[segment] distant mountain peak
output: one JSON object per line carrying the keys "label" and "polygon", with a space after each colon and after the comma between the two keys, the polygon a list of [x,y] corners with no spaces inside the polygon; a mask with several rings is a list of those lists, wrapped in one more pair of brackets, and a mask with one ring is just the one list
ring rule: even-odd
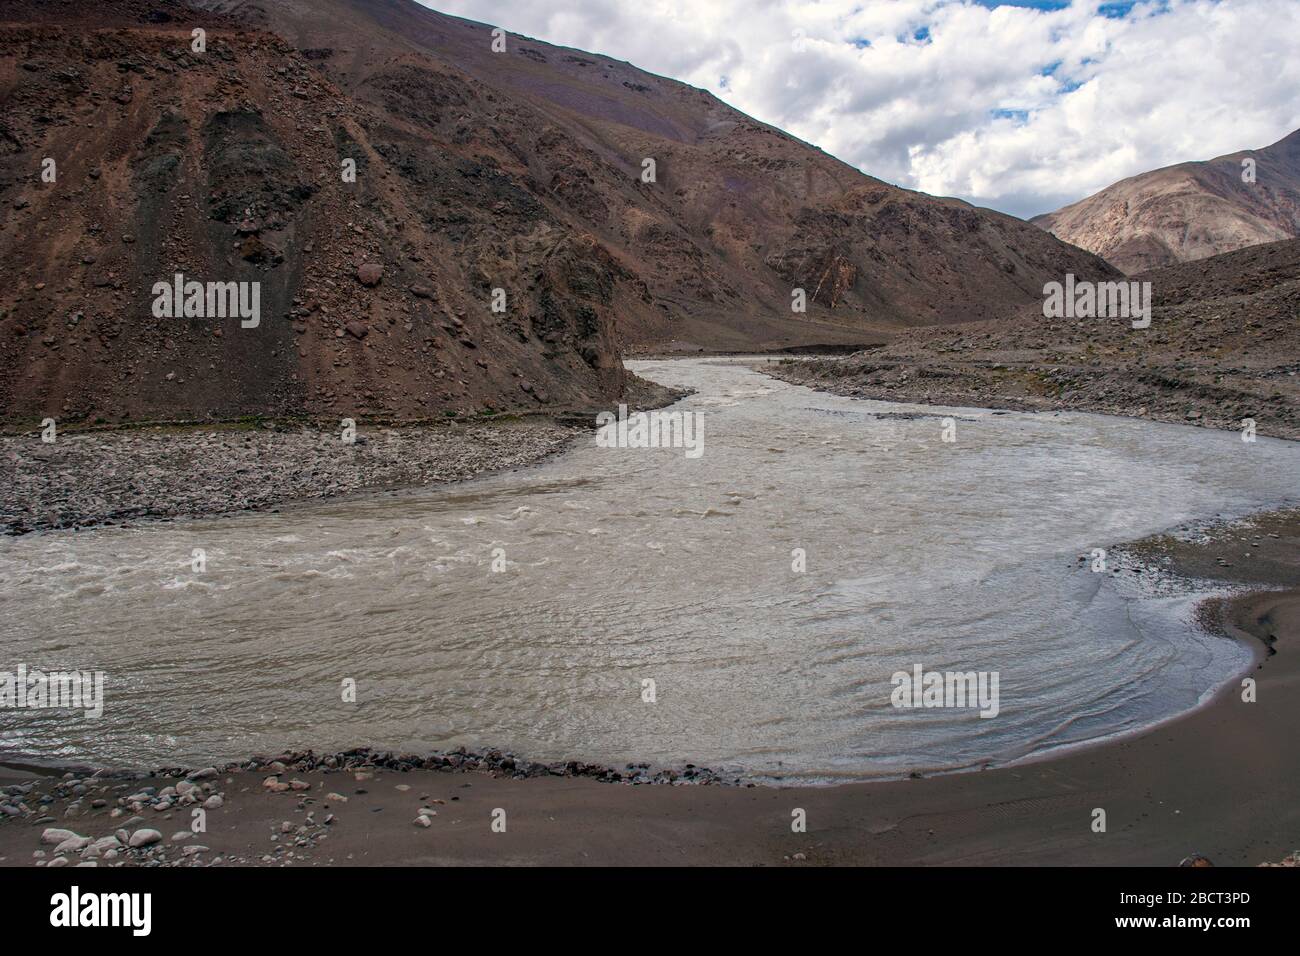
{"label": "distant mountain peak", "polygon": [[[1126,178],[1086,198],[1054,212],[1035,217],[1030,221],[1064,240],[1099,255],[1129,275],[1176,263],[1196,260],[1250,246],[1300,236],[1300,133],[1299,129],[1270,146],[1255,150],[1245,150],[1208,160],[1181,163]],[[1253,169],[1243,166],[1250,159]]]}

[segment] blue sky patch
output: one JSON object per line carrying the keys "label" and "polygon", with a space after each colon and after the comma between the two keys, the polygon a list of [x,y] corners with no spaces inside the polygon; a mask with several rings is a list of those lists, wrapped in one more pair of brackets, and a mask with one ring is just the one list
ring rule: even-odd
{"label": "blue sky patch", "polygon": [[[978,4],[987,8],[995,8],[1001,6],[1010,6],[1048,11],[1060,10],[1070,6],[1070,0],[974,0]],[[1098,12],[1102,16],[1113,19],[1119,19],[1129,15],[1138,0],[1114,0],[1100,5]]]}
{"label": "blue sky patch", "polygon": [[1111,2],[1105,3],[1100,6],[1098,11],[1101,16],[1112,19],[1119,19],[1124,17],[1131,11],[1135,4],[1135,0],[1122,0],[1122,2]]}
{"label": "blue sky patch", "polygon": [[975,0],[982,6],[993,8],[1001,6],[1013,6],[1044,10],[1059,10],[1070,6],[1070,0]]}

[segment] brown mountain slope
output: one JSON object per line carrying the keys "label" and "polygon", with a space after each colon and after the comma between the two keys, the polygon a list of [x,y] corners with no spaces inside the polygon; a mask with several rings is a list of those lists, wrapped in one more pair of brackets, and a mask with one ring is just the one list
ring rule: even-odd
{"label": "brown mountain slope", "polygon": [[1152,283],[1153,311],[1151,328],[1135,331],[1124,319],[1055,320],[1043,318],[1041,307],[1025,307],[1010,319],[951,328],[916,329],[899,336],[888,347],[838,360],[824,360],[781,366],[780,376],[860,397],[978,406],[1048,409],[1069,408],[1238,429],[1243,419],[1254,418],[1259,435],[1300,439],[1300,250],[1300,240],[1286,240],[1169,267],[1137,277]]}
{"label": "brown mountain slope", "polygon": [[[1042,243],[1036,230],[1011,217],[889,186],[723,104],[708,93],[604,57],[507,34],[505,53],[493,53],[491,27],[436,13],[406,0],[326,0],[308,5],[275,0],[203,0],[210,6],[266,24],[294,42],[341,88],[406,120],[493,158],[542,202],[591,233],[644,282],[656,310],[648,322],[638,315],[620,319],[619,329],[627,346],[738,349],[869,341],[878,330],[935,322],[958,322],[996,315],[1005,304],[1037,298],[1045,280],[1068,271],[1098,275],[1107,266],[1057,242]],[[429,103],[425,72],[453,70],[465,75],[464,86],[443,85]],[[492,97],[497,109],[465,109],[465,87]],[[804,287],[811,303],[805,316],[791,312],[791,290]],[[646,158],[656,160],[656,183],[639,180]]]}
{"label": "brown mountain slope", "polygon": [[[366,132],[381,122],[341,92],[283,40],[206,14],[207,51],[191,52],[189,14],[177,5],[150,4],[151,20],[123,28],[54,23],[0,24],[0,99],[4,104],[1,255],[11,266],[0,293],[0,406],[6,419],[225,419],[253,414],[417,418],[457,411],[550,404],[587,406],[619,395],[624,379],[612,318],[648,310],[640,284],[590,236],[558,220],[508,177],[470,155],[430,149],[407,178],[393,168],[405,162],[391,138],[376,143]],[[156,318],[152,287],[179,272],[189,280],[260,282],[260,325],[246,329],[234,318]],[[443,229],[427,229],[433,191],[430,182],[455,213]],[[378,284],[362,284],[359,268],[367,264],[383,266]],[[491,312],[492,288],[507,290],[505,314]],[[43,157],[57,160],[57,181],[40,180]],[[344,159],[356,161],[356,182],[343,181]]]}
{"label": "brown mountain slope", "polygon": [[[1191,261],[1253,245],[1300,236],[1300,130],[1264,149],[1242,151],[1203,162],[1187,162],[1131,177],[1056,212],[1035,217],[1031,221],[1064,240],[1098,254],[1130,275],[1178,262]],[[1243,182],[1243,161],[1253,159],[1255,182]]]}
{"label": "brown mountain slope", "polygon": [[[4,418],[225,418],[254,414],[419,418],[451,411],[607,402],[625,387],[618,351],[636,347],[740,349],[863,342],[898,326],[979,319],[1039,296],[1044,281],[1065,273],[1104,276],[1110,267],[1019,220],[882,184],[699,91],[611,60],[508,36],[506,53],[492,53],[490,28],[434,13],[407,0],[209,2],[203,10],[171,0],[0,2],[0,204],[0,254],[13,265],[0,289],[0,413]],[[154,317],[153,285],[178,273],[199,281],[260,281],[262,322],[251,330],[232,319]],[[793,287],[807,289],[808,313],[790,312]],[[358,281],[361,265],[383,266],[377,285]],[[193,27],[207,30],[207,52],[189,50]],[[40,180],[44,158],[57,160],[57,182]],[[646,157],[656,160],[657,182],[640,180]],[[506,293],[505,312],[491,311],[494,288]],[[345,160],[356,162],[356,182],[342,181]]]}

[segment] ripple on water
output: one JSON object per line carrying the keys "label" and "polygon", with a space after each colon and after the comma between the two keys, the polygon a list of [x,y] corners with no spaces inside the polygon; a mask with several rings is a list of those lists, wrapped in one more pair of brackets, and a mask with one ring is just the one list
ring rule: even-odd
{"label": "ripple on water", "polygon": [[[0,711],[0,753],[135,765],[196,763],[294,747],[384,746],[404,749],[496,745],[539,759],[698,764],[741,769],[767,779],[828,780],[978,765],[1140,727],[1190,707],[1245,663],[1245,651],[1191,626],[1192,593],[1133,592],[1078,565],[1077,554],[1218,513],[1244,511],[1300,498],[1300,459],[1292,445],[1264,439],[1248,447],[1211,431],[1084,415],[1035,416],[851,401],[768,380],[734,362],[638,362],[633,370],[655,381],[697,389],[681,406],[703,415],[704,456],[577,446],[541,466],[457,486],[329,502],[225,519],[25,537],[0,543],[0,640],[10,659],[34,666],[102,666],[108,672],[106,714],[99,720]],[[1002,709],[993,720],[964,709],[899,710],[890,705],[891,675],[919,663],[927,669],[998,671]],[[958,443],[940,443],[935,415],[959,417]],[[358,703],[341,701],[342,679],[357,680]],[[204,574],[189,567],[194,547],[209,555]],[[644,681],[654,680],[655,703],[643,701]]]}

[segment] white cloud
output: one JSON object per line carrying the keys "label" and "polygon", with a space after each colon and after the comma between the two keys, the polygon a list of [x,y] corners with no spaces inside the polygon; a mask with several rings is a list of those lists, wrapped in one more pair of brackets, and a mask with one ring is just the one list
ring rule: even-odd
{"label": "white cloud", "polygon": [[879,178],[940,195],[953,195],[1019,215],[1048,211],[1132,174],[1172,163],[1267,145],[1300,126],[1300,4],[1292,0],[1147,0],[1117,19],[1100,14],[1100,0],[1075,0],[1059,11],[951,0],[575,0],[560,8],[533,0],[425,0],[427,6],[551,42],[602,53],[707,89],[757,119],[776,125]]}

